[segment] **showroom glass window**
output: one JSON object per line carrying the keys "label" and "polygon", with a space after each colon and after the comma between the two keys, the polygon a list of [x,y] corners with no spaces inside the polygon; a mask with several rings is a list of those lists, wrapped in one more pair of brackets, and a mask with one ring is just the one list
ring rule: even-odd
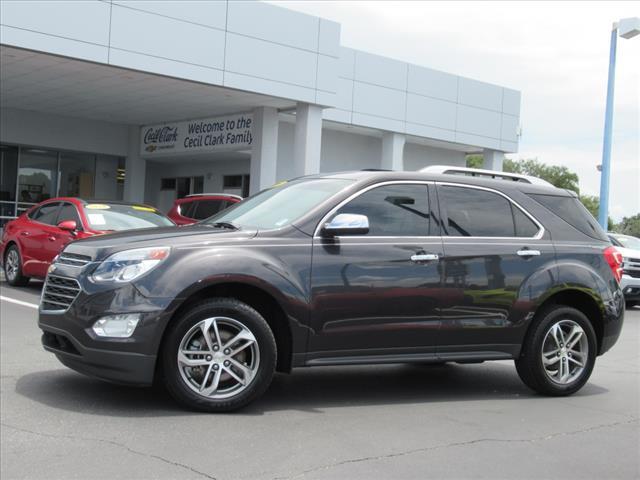
{"label": "showroom glass window", "polygon": [[60,157],[60,183],[58,196],[89,198],[94,198],[95,159],[95,155],[80,153],[61,152]]}
{"label": "showroom glass window", "polygon": [[57,152],[48,150],[27,148],[22,148],[20,152],[19,170],[18,177],[18,214],[33,205],[53,197],[57,196],[58,166],[58,156]]}
{"label": "showroom glass window", "polygon": [[446,223],[445,228],[446,234],[450,236],[493,237],[534,237],[538,230],[534,222],[519,209],[503,196],[493,192],[473,188],[449,186],[440,186],[439,195],[442,201],[440,205],[446,208]]}
{"label": "showroom glass window", "polygon": [[17,178],[18,162],[18,148],[14,146],[0,145],[0,227],[16,215],[15,210]]}
{"label": "showroom glass window", "polygon": [[397,184],[377,187],[362,194],[340,208],[336,214],[344,213],[366,215],[369,221],[369,236],[429,236],[429,214],[428,191],[427,186],[423,184]]}

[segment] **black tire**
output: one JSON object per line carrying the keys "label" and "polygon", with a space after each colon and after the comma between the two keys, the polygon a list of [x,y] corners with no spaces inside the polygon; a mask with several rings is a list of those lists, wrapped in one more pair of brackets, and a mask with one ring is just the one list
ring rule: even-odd
{"label": "black tire", "polygon": [[[163,344],[162,351],[162,365],[165,385],[170,394],[180,403],[187,408],[206,412],[229,412],[243,407],[260,397],[269,387],[275,371],[277,355],[276,341],[269,326],[263,317],[249,305],[232,298],[215,298],[197,303],[185,313],[176,319]],[[254,335],[259,351],[259,362],[253,378],[243,390],[234,395],[224,399],[207,397],[193,391],[182,376],[177,356],[183,338],[201,321],[212,317],[227,317],[238,321]]]}
{"label": "black tire", "polygon": [[627,301],[626,304],[626,308],[629,309],[633,308],[634,307],[640,303],[637,301]]}
{"label": "black tire", "polygon": [[[538,314],[525,339],[520,357],[515,360],[516,369],[522,381],[531,389],[542,394],[552,396],[563,396],[570,395],[581,389],[588,380],[592,372],[597,354],[597,339],[593,326],[587,317],[581,312],[573,308],[562,305],[553,305]],[[543,342],[546,335],[559,320],[570,320],[578,324],[583,330],[586,337],[588,346],[587,359],[582,372],[569,383],[562,384],[554,381],[550,378],[545,370],[542,359]]]}
{"label": "black tire", "polygon": [[[30,277],[24,276],[22,272],[22,259],[18,247],[14,244],[9,247],[6,252],[3,261],[5,279],[9,285],[19,287],[25,286],[30,282]],[[10,255],[17,259],[17,271],[10,273],[8,264]]]}

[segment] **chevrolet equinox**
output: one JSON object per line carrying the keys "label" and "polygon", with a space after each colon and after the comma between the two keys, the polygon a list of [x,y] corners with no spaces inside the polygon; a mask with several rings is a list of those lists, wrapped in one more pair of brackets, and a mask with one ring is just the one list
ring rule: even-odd
{"label": "chevrolet equinox", "polygon": [[569,395],[579,390],[591,375],[596,358],[610,349],[620,335],[625,302],[619,286],[622,260],[602,230],[572,192],[533,183],[434,173],[362,171],[304,177],[269,188],[196,225],[132,231],[78,240],[68,245],[50,267],[42,293],[39,317],[43,345],[65,365],[80,372],[114,382],[147,386],[160,379],[175,399],[188,408],[214,412],[235,410],[258,398],[268,388],[275,371],[290,372],[294,367],[359,364],[473,362],[513,359],[519,376],[529,388],[546,395]]}

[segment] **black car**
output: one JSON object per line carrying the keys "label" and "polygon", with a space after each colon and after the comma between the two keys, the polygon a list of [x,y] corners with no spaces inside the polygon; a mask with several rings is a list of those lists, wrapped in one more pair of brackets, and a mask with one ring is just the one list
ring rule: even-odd
{"label": "black car", "polygon": [[39,320],[44,348],[54,353],[62,363],[77,371],[115,382],[147,386],[161,378],[172,395],[185,406],[206,411],[228,411],[248,404],[267,390],[275,371],[290,372],[294,367],[408,362],[433,363],[514,359],[519,376],[532,389],[547,395],[569,395],[580,389],[590,377],[597,356],[609,350],[620,335],[625,303],[620,288],[621,258],[595,221],[572,192],[521,182],[410,172],[352,172],[304,177],[264,191],[197,225],[112,234],[76,241],[65,248],[50,269],[42,295]]}

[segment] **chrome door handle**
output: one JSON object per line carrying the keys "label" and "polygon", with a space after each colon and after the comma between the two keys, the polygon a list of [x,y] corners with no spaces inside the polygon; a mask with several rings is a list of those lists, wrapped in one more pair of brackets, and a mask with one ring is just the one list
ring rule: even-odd
{"label": "chrome door handle", "polygon": [[56,241],[57,239],[57,237],[53,236],[49,236],[48,239],[50,241]]}
{"label": "chrome door handle", "polygon": [[411,261],[416,262],[421,262],[434,261],[439,259],[439,256],[436,254],[415,254],[410,257]]}
{"label": "chrome door handle", "polygon": [[525,257],[536,256],[540,256],[541,252],[538,250],[525,249],[521,249],[516,252],[518,256]]}
{"label": "chrome door handle", "polygon": [[28,236],[30,233],[27,231],[23,231],[19,233],[21,234],[19,235],[24,236]]}

